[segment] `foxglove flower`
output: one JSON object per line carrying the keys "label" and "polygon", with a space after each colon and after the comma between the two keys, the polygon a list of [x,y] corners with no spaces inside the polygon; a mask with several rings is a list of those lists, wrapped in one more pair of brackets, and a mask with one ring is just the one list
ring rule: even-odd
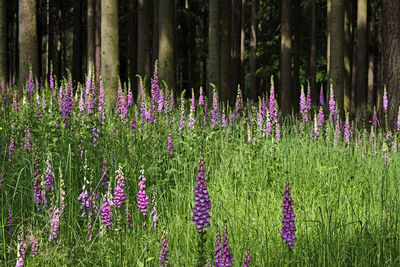
{"label": "foxglove flower", "polygon": [[216,258],[215,263],[216,267],[230,267],[232,266],[232,262],[234,259],[234,257],[229,248],[229,246],[227,238],[227,231],[228,230],[224,229],[222,238],[221,239],[218,233],[217,237],[215,253]]}
{"label": "foxglove flower", "polygon": [[372,117],[372,123],[375,128],[377,125],[377,114],[375,109],[374,107],[374,111]]}
{"label": "foxglove flower", "polygon": [[164,105],[164,95],[163,91],[160,91],[160,96],[157,104],[158,104],[157,112],[161,113],[163,111]]}
{"label": "foxglove flower", "polygon": [[388,105],[388,100],[386,86],[384,88],[383,101],[383,105],[384,111],[387,111]]}
{"label": "foxglove flower", "polygon": [[320,107],[318,115],[318,126],[322,128],[324,124],[324,115],[322,107]]}
{"label": "foxglove flower", "polygon": [[283,227],[281,231],[281,236],[284,242],[287,243],[290,249],[293,249],[294,245],[295,240],[296,242],[296,237],[295,235],[296,229],[294,221],[295,220],[295,216],[294,212],[292,208],[293,204],[293,201],[291,197],[291,191],[289,182],[286,182],[284,194],[283,192],[283,199],[282,208],[283,218],[282,223]]}
{"label": "foxglove flower", "polygon": [[9,147],[9,161],[11,164],[13,156],[13,151],[15,150],[15,146],[14,139],[12,136],[11,139]]}
{"label": "foxglove flower", "polygon": [[138,185],[139,187],[139,191],[137,194],[137,205],[142,214],[145,215],[147,214],[147,210],[146,210],[150,203],[149,204],[149,199],[147,195],[145,190],[146,186],[145,183],[146,179],[144,176],[144,171],[142,168],[141,172],[141,176],[139,178],[140,181]]}
{"label": "foxglove flower", "polygon": [[17,258],[16,267],[23,267],[24,265],[24,258],[23,260],[24,255],[20,255],[22,254],[21,251],[21,243],[18,243]]}
{"label": "foxglove flower", "polygon": [[265,132],[266,136],[270,136],[271,134],[271,123],[269,113],[267,109],[266,112],[266,117]]}
{"label": "foxglove flower", "polygon": [[183,97],[184,93],[182,93],[181,104],[180,122],[179,125],[178,132],[181,132],[183,128],[185,122],[184,120],[185,110],[184,103],[184,99]]}
{"label": "foxglove flower", "polygon": [[164,234],[162,242],[162,247],[160,251],[160,257],[159,255],[160,263],[160,267],[168,267],[169,265],[169,263],[168,263],[170,255],[168,250],[169,246],[169,245],[165,238],[166,236],[166,234]]}
{"label": "foxglove flower", "polygon": [[174,156],[173,155],[174,146],[173,145],[173,141],[171,133],[170,133],[168,137],[168,144],[167,149],[170,153],[170,157]]}
{"label": "foxglove flower", "polygon": [[334,99],[334,95],[332,87],[332,85],[331,84],[330,92],[329,107],[330,113],[332,117],[333,121],[331,121],[335,124],[337,118],[336,107],[336,103]]}
{"label": "foxglove flower", "polygon": [[138,127],[137,127],[136,123],[135,112],[133,112],[132,115],[132,120],[130,124],[131,126],[131,132],[133,138],[133,135],[136,131]]}
{"label": "foxglove flower", "polygon": [[235,118],[238,119],[239,111],[241,111],[243,108],[243,101],[242,94],[240,88],[239,90],[238,88],[237,93],[235,104],[235,108],[234,115],[235,113]]}
{"label": "foxglove flower", "polygon": [[350,133],[349,118],[348,113],[346,113],[346,117],[344,129],[344,137],[345,143],[349,144]]}
{"label": "foxglove flower", "polygon": [[218,94],[214,87],[213,99],[212,108],[212,128],[215,128],[216,124],[218,124],[220,121],[220,114],[218,108]]}
{"label": "foxglove flower", "polygon": [[249,251],[248,249],[244,256],[244,262],[243,267],[247,267],[252,264],[252,262],[249,255]]}
{"label": "foxglove flower", "polygon": [[203,89],[204,88],[200,87],[200,90],[198,104],[200,105],[204,105],[204,102]]}
{"label": "foxglove flower", "polygon": [[51,189],[54,190],[54,173],[52,171],[50,161],[50,155],[47,159],[46,163],[47,165],[46,174],[45,176],[46,180],[45,185],[47,189]]}
{"label": "foxglove flower", "polygon": [[206,176],[204,159],[202,157],[198,162],[198,166],[197,171],[198,169],[197,181],[196,185],[193,190],[194,192],[195,205],[193,209],[193,217],[192,222],[196,225],[198,233],[201,233],[204,228],[209,228],[210,224],[209,225],[211,203],[207,188]]}
{"label": "foxglove flower", "polygon": [[400,129],[400,108],[399,106],[397,121],[397,131],[399,131]]}
{"label": "foxglove flower", "polygon": [[312,105],[311,98],[311,91],[309,87],[308,87],[307,91],[306,102],[306,109],[308,113],[311,109],[311,103]]}
{"label": "foxglove flower", "polygon": [[27,126],[24,131],[25,133],[25,143],[24,148],[28,150],[29,152],[32,151],[32,145],[30,140],[31,134],[29,130],[29,126]]}
{"label": "foxglove flower", "polygon": [[304,122],[307,123],[308,121],[307,110],[306,99],[304,91],[304,87],[302,85],[301,89],[300,98],[300,112],[302,116]]}
{"label": "foxglove flower", "polygon": [[49,83],[50,89],[51,89],[53,90],[55,86],[54,85],[53,69],[52,64],[51,66],[49,78]]}
{"label": "foxglove flower", "polygon": [[159,99],[160,99],[160,95],[158,81],[158,66],[157,62],[156,62],[153,75],[152,88],[152,97],[154,102],[158,103]]}
{"label": "foxglove flower", "polygon": [[153,201],[153,209],[150,214],[150,217],[152,217],[154,230],[156,230],[156,226],[158,222],[158,213],[156,209],[157,203]]}
{"label": "foxglove flower", "polygon": [[321,86],[320,92],[320,96],[319,101],[320,99],[320,105],[323,106],[324,106],[324,92],[322,87]]}
{"label": "foxglove flower", "polygon": [[33,76],[32,69],[30,69],[28,80],[28,84],[26,90],[27,88],[27,98],[29,102],[34,91]]}
{"label": "foxglove flower", "polygon": [[271,121],[274,122],[276,119],[277,113],[276,115],[275,96],[274,89],[275,91],[273,77],[271,77],[271,86],[269,100],[269,113]]}
{"label": "foxglove flower", "polygon": [[125,179],[123,175],[122,168],[120,165],[119,168],[116,173],[117,173],[116,179],[117,181],[117,185],[115,188],[114,192],[114,196],[113,205],[116,205],[118,209],[119,208],[120,208],[125,200],[126,200],[126,196],[124,192],[123,188],[125,185]]}
{"label": "foxglove flower", "polygon": [[50,234],[49,239],[50,241],[53,240],[57,239],[59,232],[59,222],[61,213],[59,209],[54,206],[53,205],[50,209],[50,220],[51,224],[50,229]]}
{"label": "foxglove flower", "polygon": [[37,254],[39,245],[39,241],[35,238],[36,237],[30,236],[29,241],[31,244],[31,252],[32,256],[35,256]]}
{"label": "foxglove flower", "polygon": [[99,89],[99,104],[98,109],[100,125],[102,124],[106,117],[105,114],[105,109],[104,92],[102,82],[100,82]]}
{"label": "foxglove flower", "polygon": [[34,202],[38,204],[40,204],[42,203],[41,196],[40,187],[39,189],[40,184],[39,177],[40,179],[39,173],[40,169],[39,168],[39,160],[37,156],[35,157],[34,166],[35,164],[34,181],[33,185],[34,193]]}
{"label": "foxglove flower", "polygon": [[113,220],[111,216],[111,211],[110,204],[107,196],[104,200],[103,204],[101,208],[100,217],[101,215],[101,222],[103,226],[104,224],[107,228],[111,228],[112,226],[112,222]]}

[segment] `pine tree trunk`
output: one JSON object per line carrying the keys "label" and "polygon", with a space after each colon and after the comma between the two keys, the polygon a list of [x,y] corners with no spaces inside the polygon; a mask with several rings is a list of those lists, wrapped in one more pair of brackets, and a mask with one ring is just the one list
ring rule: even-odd
{"label": "pine tree trunk", "polygon": [[7,47],[7,39],[8,41],[7,34],[7,23],[6,16],[7,12],[6,7],[6,1],[4,0],[0,0],[0,82],[7,81],[8,77],[8,65],[7,60],[8,56]]}
{"label": "pine tree trunk", "polygon": [[20,88],[24,87],[28,79],[29,75],[30,68],[32,69],[32,73],[34,78],[38,78],[38,47],[37,32],[36,9],[36,0],[19,0],[19,12],[18,16],[19,20],[19,32],[18,36],[19,48],[19,79],[18,83]]}
{"label": "pine tree trunk", "polygon": [[81,1],[79,0],[74,0],[73,13],[73,49],[72,53],[73,58],[72,73],[72,80],[75,82],[81,82],[82,80],[82,52],[81,54],[82,47],[81,28],[82,14]]}
{"label": "pine tree trunk", "polygon": [[[219,24],[220,16],[220,0],[209,0],[209,26],[208,30],[209,34],[209,48],[208,71],[208,82],[214,84],[219,90],[220,86],[220,52],[219,54],[220,46],[220,22]],[[208,95],[208,99],[212,99],[212,89],[209,85]]]}
{"label": "pine tree trunk", "polygon": [[343,0],[333,0],[331,4],[331,13],[328,17],[329,21],[328,21],[330,32],[330,70],[329,77],[333,83],[333,87],[336,103],[341,115],[344,116],[344,49],[344,9]]}
{"label": "pine tree trunk", "polygon": [[118,46],[118,0],[101,0],[101,15],[102,13],[101,22],[101,77],[105,94],[105,98],[107,105],[112,105],[116,100],[118,84],[118,71],[119,65],[118,61],[119,57]]}
{"label": "pine tree trunk", "polygon": [[283,114],[286,115],[290,113],[291,105],[291,44],[291,40],[290,17],[290,10],[291,8],[290,4],[290,0],[282,0],[281,21],[281,52],[280,73],[281,99],[280,104],[280,108]]}
{"label": "pine tree trunk", "polygon": [[352,56],[352,50],[351,25],[351,7],[352,1],[345,1],[344,12],[344,109],[348,111],[350,110],[351,100],[351,75],[352,75],[351,71],[352,61],[351,62]]}
{"label": "pine tree trunk", "polygon": [[174,44],[174,19],[175,15],[174,6],[174,0],[159,0],[159,26],[160,24],[159,33],[159,73],[160,79],[165,81],[170,89],[174,91],[175,90],[175,66],[174,57],[175,53]]}
{"label": "pine tree trunk", "polygon": [[241,38],[240,40],[241,34],[241,0],[232,0],[232,53],[231,51],[232,59],[232,82],[233,80],[232,86],[233,94],[234,96],[240,82],[240,50]]}
{"label": "pine tree trunk", "polygon": [[361,116],[365,116],[366,112],[367,97],[366,93],[367,93],[367,40],[366,36],[367,18],[367,0],[358,0],[357,11],[357,70],[356,75],[357,79],[356,92],[356,99],[357,113],[361,115]]}
{"label": "pine tree trunk", "polygon": [[[300,67],[301,61],[300,63],[301,43],[301,35],[302,17],[301,0],[295,0],[293,7],[293,20],[295,39],[294,37],[293,52],[294,56],[293,61],[293,76],[292,78],[293,84],[291,92],[291,105],[294,111],[297,112],[300,106],[293,103],[298,103],[300,96]],[[312,98],[313,101],[316,98]]]}
{"label": "pine tree trunk", "polygon": [[247,95],[251,100],[255,100],[256,96],[256,90],[257,92],[256,85],[256,42],[257,42],[256,38],[257,30],[257,19],[256,8],[257,2],[256,0],[252,0],[251,5],[251,15],[250,22],[251,20],[250,43],[250,90],[248,94]]}
{"label": "pine tree trunk", "polygon": [[231,104],[233,100],[232,96],[235,94],[232,94],[231,81],[231,20],[231,10],[232,12],[231,0],[223,0],[222,13],[221,12],[222,17],[222,21],[221,30],[222,28],[221,37],[221,48],[220,50],[221,54],[220,58],[221,60],[220,64],[221,78],[221,101],[229,101]]}
{"label": "pine tree trunk", "polygon": [[158,48],[159,42],[159,0],[153,0],[153,9],[152,38],[152,65],[153,67],[155,63],[158,58],[158,52],[159,46]]}
{"label": "pine tree trunk", "polygon": [[312,0],[312,9],[311,14],[312,18],[311,29],[311,42],[310,63],[310,73],[311,79],[310,84],[311,92],[313,96],[318,96],[318,89],[316,83],[316,0]]}
{"label": "pine tree trunk", "polygon": [[244,73],[244,64],[245,44],[245,22],[246,0],[242,0],[241,3],[241,24],[240,43],[240,87],[242,92],[246,92],[245,88]]}
{"label": "pine tree trunk", "polygon": [[[138,8],[137,10],[138,5],[137,0],[130,0],[130,4],[129,7],[130,11],[130,15],[129,19],[130,23],[129,38],[128,37],[129,45],[129,75],[132,89],[137,87],[137,83],[135,83],[136,79],[137,71],[137,51],[138,43],[137,39],[138,33]],[[134,95],[135,99],[138,99],[138,90],[133,90]]]}
{"label": "pine tree trunk", "polygon": [[[150,23],[150,16],[151,12],[150,5],[150,0],[138,0],[138,32],[137,63],[137,71],[139,75],[144,78],[146,74],[148,78],[151,73],[151,54],[150,56],[151,49],[150,30],[151,32]],[[148,89],[149,82],[147,84],[143,84],[144,90]],[[140,90],[138,90],[138,102],[140,97]],[[136,84],[139,86],[139,83]]]}
{"label": "pine tree trunk", "polygon": [[96,84],[99,84],[100,80],[101,72],[101,0],[95,0],[95,51],[95,55],[94,62],[95,66]]}
{"label": "pine tree trunk", "polygon": [[88,61],[87,63],[88,69],[94,65],[95,53],[95,0],[87,0],[87,52],[87,57]]}
{"label": "pine tree trunk", "polygon": [[383,0],[382,3],[383,7],[382,14],[382,23],[383,51],[382,60],[383,70],[383,79],[385,86],[386,84],[388,99],[388,122],[390,127],[393,128],[396,126],[397,115],[398,111],[400,93],[399,95],[400,75],[400,37],[400,1],[396,0]]}

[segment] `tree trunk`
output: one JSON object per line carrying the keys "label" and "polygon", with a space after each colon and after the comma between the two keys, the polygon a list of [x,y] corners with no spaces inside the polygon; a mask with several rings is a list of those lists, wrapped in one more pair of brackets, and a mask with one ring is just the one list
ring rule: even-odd
{"label": "tree trunk", "polygon": [[333,0],[331,4],[331,13],[328,17],[329,21],[328,21],[330,32],[330,69],[329,78],[332,80],[334,93],[336,102],[341,115],[344,116],[344,49],[344,9],[343,0]]}
{"label": "tree trunk", "polygon": [[153,14],[152,33],[152,65],[153,67],[155,63],[158,58],[158,52],[159,46],[158,48],[159,42],[159,0],[153,0]]}
{"label": "tree trunk", "polygon": [[[151,12],[150,5],[150,0],[138,0],[138,36],[137,41],[138,39],[137,56],[137,71],[139,75],[143,78],[147,75],[147,76],[151,75],[151,54],[150,56],[151,49],[151,45],[150,34],[151,30],[150,25],[150,16]],[[137,101],[141,101],[138,99],[141,97],[140,90],[138,90],[138,97]],[[144,90],[148,87],[149,82],[142,85],[145,87]],[[139,88],[139,83],[137,83],[138,87]]]}
{"label": "tree trunk", "polygon": [[0,0],[0,82],[7,81],[8,77],[8,65],[7,60],[8,56],[7,47],[7,23],[6,16],[7,12],[6,5],[6,1],[4,0]]}
{"label": "tree trunk", "polygon": [[87,6],[88,4],[87,11],[87,57],[88,61],[87,64],[88,68],[93,67],[95,56],[95,0],[87,0]]}
{"label": "tree trunk", "polygon": [[36,9],[36,0],[19,0],[19,12],[18,16],[19,20],[19,32],[18,36],[19,48],[19,82],[18,80],[19,87],[23,87],[28,80],[30,68],[32,69],[33,78],[38,77],[38,47],[37,32]]}
{"label": "tree trunk", "polygon": [[280,74],[281,82],[280,80],[281,91],[280,108],[283,114],[286,115],[290,113],[291,105],[291,44],[291,40],[290,17],[290,11],[291,7],[290,4],[290,0],[282,0],[281,21],[281,55],[280,70]]}
{"label": "tree trunk", "polygon": [[318,89],[316,83],[316,0],[312,0],[312,11],[311,18],[312,16],[311,31],[311,43],[310,64],[310,72],[311,80],[310,82],[311,92],[313,96],[318,96]]}
{"label": "tree trunk", "polygon": [[382,22],[383,52],[383,58],[382,65],[383,63],[384,84],[386,85],[388,98],[388,123],[391,128],[394,128],[396,124],[399,102],[400,66],[400,1],[396,0],[383,0],[382,3],[383,7],[382,14]]}
{"label": "tree trunk", "polygon": [[351,70],[352,60],[351,62],[352,56],[352,49],[351,26],[351,22],[352,18],[351,13],[351,7],[352,1],[345,1],[344,10],[344,109],[348,111],[350,110],[351,100],[351,74],[352,76]]}
{"label": "tree trunk", "polygon": [[118,71],[119,65],[118,61],[119,57],[118,46],[118,0],[101,0],[101,15],[102,13],[101,22],[101,77],[105,94],[105,100],[108,105],[112,105],[116,100],[118,84]]}
{"label": "tree trunk", "polygon": [[95,68],[96,84],[98,85],[100,81],[101,71],[101,0],[95,0],[95,51],[95,56],[94,60]]}
{"label": "tree trunk", "polygon": [[[136,81],[137,69],[137,53],[138,43],[137,39],[138,35],[138,11],[137,6],[138,8],[138,4],[137,0],[130,0],[130,7],[129,5],[130,12],[130,16],[129,20],[130,22],[129,39],[128,37],[129,45],[129,73],[130,81],[132,85],[131,87],[133,88],[137,88],[135,81]],[[133,90],[134,95],[135,99],[138,99],[138,90]]]}
{"label": "tree trunk", "polygon": [[368,54],[368,72],[367,76],[368,76],[367,80],[368,84],[367,99],[367,109],[371,111],[374,107],[375,91],[374,93],[376,78],[376,67],[375,63],[376,63],[377,32],[378,30],[376,17],[377,13],[377,9],[375,4],[371,3],[368,8],[369,12],[368,27],[368,50],[367,48]]}
{"label": "tree trunk", "polygon": [[241,37],[241,0],[232,0],[232,48],[231,52],[232,62],[232,81],[233,81],[232,85],[233,95],[235,95],[236,90],[240,82],[240,47],[241,41],[240,37]]}
{"label": "tree trunk", "polygon": [[241,24],[240,43],[240,87],[242,92],[243,92],[247,91],[245,90],[244,71],[244,63],[245,43],[245,14],[246,0],[242,0],[241,3]]}
{"label": "tree trunk", "polygon": [[366,112],[367,96],[366,98],[367,88],[367,41],[366,37],[367,17],[367,0],[358,0],[357,11],[357,69],[356,76],[357,80],[356,91],[356,99],[357,113],[361,115],[361,116],[365,116]]}
{"label": "tree trunk", "polygon": [[36,4],[37,6],[37,15],[36,13],[37,25],[37,45],[38,65],[38,75],[37,77],[39,81],[42,76],[42,71],[43,73],[42,64],[42,56],[43,52],[42,45],[43,33],[42,29],[43,21],[43,9],[44,9],[42,0],[37,0]]}
{"label": "tree trunk", "polygon": [[256,41],[257,23],[257,19],[256,8],[257,2],[256,0],[252,0],[251,5],[251,15],[250,22],[251,20],[250,43],[250,90],[248,94],[247,95],[251,100],[255,100],[256,98],[256,90],[257,92],[256,85]]}
{"label": "tree trunk", "polygon": [[[219,90],[220,86],[220,52],[219,54],[220,46],[220,22],[219,24],[220,18],[220,0],[210,0],[209,3],[209,48],[208,71],[208,82],[214,84]],[[211,100],[212,98],[212,89],[209,85],[208,94],[208,99]]]}
{"label": "tree trunk", "polygon": [[232,94],[231,81],[231,20],[231,10],[232,12],[231,0],[223,0],[222,12],[221,14],[222,18],[221,33],[221,48],[220,50],[221,54],[220,58],[221,60],[220,64],[221,80],[221,100],[228,101],[232,104],[233,98],[231,97],[235,94]]}
{"label": "tree trunk", "polygon": [[73,13],[73,49],[72,53],[73,55],[72,76],[72,80],[75,82],[81,82],[82,80],[82,52],[81,54],[82,47],[81,28],[82,14],[81,1],[79,0],[74,0]]}
{"label": "tree trunk", "polygon": [[[291,105],[294,111],[297,112],[299,108],[299,105],[294,105],[294,103],[298,103],[300,96],[300,67],[301,61],[300,63],[301,43],[301,35],[302,17],[301,0],[294,0],[293,11],[294,16],[293,17],[294,33],[295,35],[293,47],[294,56],[293,61],[293,76],[292,78],[293,84],[291,92]],[[311,98],[315,100],[317,98]]]}

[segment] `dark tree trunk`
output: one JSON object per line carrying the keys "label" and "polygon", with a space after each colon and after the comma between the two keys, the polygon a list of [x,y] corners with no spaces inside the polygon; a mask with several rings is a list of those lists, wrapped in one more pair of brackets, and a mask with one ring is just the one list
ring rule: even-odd
{"label": "dark tree trunk", "polygon": [[231,0],[223,0],[222,13],[221,11],[222,18],[221,31],[221,50],[220,48],[221,56],[220,68],[221,74],[221,100],[228,101],[232,103],[233,99],[233,95],[231,84],[231,77],[232,79],[231,72],[231,13],[232,9],[231,4]]}
{"label": "dark tree trunk", "polygon": [[[130,0],[130,5],[129,7],[130,11],[130,15],[129,22],[130,20],[129,37],[129,71],[130,82],[132,83],[131,87],[133,88],[137,88],[135,81],[136,81],[137,67],[137,51],[138,43],[137,39],[138,31],[138,27],[137,4],[137,0]],[[137,94],[137,90],[133,90],[135,99],[137,99],[138,95]]]}
{"label": "dark tree trunk", "polygon": [[251,33],[250,44],[250,89],[248,94],[247,95],[251,100],[255,100],[257,88],[256,87],[256,67],[257,69],[256,62],[256,45],[257,39],[256,41],[257,27],[257,15],[256,10],[257,0],[252,0],[251,5],[251,28],[250,35]]}
{"label": "dark tree trunk", "polygon": [[291,107],[291,46],[291,42],[290,11],[291,7],[290,4],[290,0],[282,0],[281,21],[281,51],[280,74],[281,98],[280,104],[280,108],[283,114],[286,115],[290,113]]}
{"label": "dark tree trunk", "polygon": [[74,82],[81,82],[82,80],[82,52],[81,54],[82,46],[82,33],[81,29],[82,15],[81,1],[79,0],[74,0],[73,11],[73,49],[72,53],[73,58],[72,71],[72,78]]}
{"label": "dark tree trunk", "polygon": [[6,1],[4,0],[0,0],[0,82],[7,81],[8,75],[8,66],[7,57],[8,59],[7,44],[8,37],[7,30],[7,14]]}
{"label": "dark tree trunk", "polygon": [[87,61],[88,69],[90,68],[88,67],[93,67],[94,63],[95,55],[95,4],[96,0],[87,0],[87,51],[87,55],[88,63]]}
{"label": "dark tree trunk", "polygon": [[383,78],[384,84],[386,85],[388,98],[388,123],[391,128],[395,128],[399,105],[400,65],[400,1],[396,0],[382,0],[383,7],[382,12],[382,23],[383,51],[382,60],[384,77]]}
{"label": "dark tree trunk", "polygon": [[293,61],[293,76],[292,78],[293,84],[291,92],[291,105],[295,112],[297,112],[300,106],[294,103],[298,103],[300,95],[300,63],[301,35],[302,17],[301,0],[294,0],[293,18],[294,32],[295,36],[294,40],[293,49],[294,56]]}
{"label": "dark tree trunk", "polygon": [[[209,43],[208,47],[209,51],[208,56],[209,54],[208,65],[208,82],[214,84],[219,90],[220,84],[220,52],[219,54],[220,46],[220,5],[219,7],[220,1],[209,1],[209,25],[208,30],[209,34],[208,39]],[[207,90],[208,99],[211,100],[212,98],[212,89],[209,85]]]}
{"label": "dark tree trunk", "polygon": [[356,92],[356,101],[357,113],[361,115],[361,116],[365,116],[366,112],[367,96],[367,59],[367,40],[366,36],[367,18],[367,0],[358,0],[357,11],[357,59],[357,70],[356,75],[357,79]]}
{"label": "dark tree trunk", "polygon": [[344,8],[344,81],[343,79],[344,85],[344,109],[348,111],[350,110],[351,100],[351,79],[352,75],[351,71],[352,61],[352,48],[353,50],[352,41],[351,29],[352,23],[352,18],[351,14],[352,4],[353,1],[345,1]]}
{"label": "dark tree trunk", "polygon": [[241,0],[241,21],[240,44],[240,87],[242,92],[246,92],[245,88],[244,73],[244,63],[245,43],[245,22],[246,0]]}
{"label": "dark tree trunk", "polygon": [[153,0],[153,9],[152,38],[152,65],[153,67],[155,63],[158,58],[158,52],[159,46],[158,48],[159,42],[159,0]]}
{"label": "dark tree trunk", "polygon": [[232,0],[232,50],[231,54],[232,58],[232,89],[236,91],[240,83],[240,61],[241,27],[241,0]]}
{"label": "dark tree trunk", "polygon": [[[137,42],[138,40],[137,55],[137,71],[139,75],[144,79],[145,75],[149,76],[151,71],[151,66],[150,68],[151,60],[151,54],[150,56],[151,50],[150,29],[150,20],[151,16],[150,1],[146,0],[138,0],[138,35]],[[149,82],[147,84],[143,84],[144,87],[148,89]],[[140,97],[140,90],[138,90],[138,97]],[[136,84],[139,86],[139,83]]]}
{"label": "dark tree trunk", "polygon": [[312,7],[311,16],[312,20],[311,27],[311,43],[310,64],[310,75],[311,77],[310,84],[312,96],[318,96],[318,89],[316,83],[316,0],[312,0]]}
{"label": "dark tree trunk", "polygon": [[95,0],[95,51],[95,56],[94,60],[95,68],[96,84],[99,84],[100,80],[101,70],[101,0]]}

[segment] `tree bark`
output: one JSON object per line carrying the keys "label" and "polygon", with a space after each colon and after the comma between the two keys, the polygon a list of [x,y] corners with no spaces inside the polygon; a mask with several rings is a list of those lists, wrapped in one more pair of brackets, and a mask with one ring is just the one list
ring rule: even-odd
{"label": "tree bark", "polygon": [[[208,71],[208,79],[209,83],[213,83],[219,90],[220,87],[220,52],[219,54],[220,46],[220,22],[219,24],[220,18],[220,0],[209,0],[209,26],[208,30],[209,34],[209,48]],[[207,93],[208,99],[211,100],[212,98],[212,89],[209,85]]]}
{"label": "tree bark", "polygon": [[105,94],[105,98],[107,105],[111,105],[115,102],[117,94],[118,82],[119,55],[118,48],[118,0],[101,0],[101,15],[102,13],[101,22],[101,77]]}
{"label": "tree bark", "polygon": [[[138,43],[137,39],[138,35],[138,11],[137,6],[138,8],[138,4],[137,0],[130,0],[130,7],[129,5],[130,12],[130,16],[129,20],[130,22],[129,39],[128,37],[129,45],[129,73],[130,81],[132,84],[132,89],[133,88],[137,88],[136,83],[134,86],[133,84],[136,80],[137,68],[137,53]],[[133,94],[136,100],[137,98],[138,100],[138,90],[133,90]]]}
{"label": "tree bark", "polygon": [[6,13],[7,15],[6,1],[4,0],[0,0],[0,82],[6,82],[8,78],[8,68],[7,57],[8,59],[7,44],[8,37],[7,30],[7,26]]}
{"label": "tree bark", "polygon": [[95,53],[95,0],[87,0],[87,6],[88,4],[87,11],[87,57],[88,61],[87,63],[88,69],[94,65]]}
{"label": "tree bark", "polygon": [[101,71],[101,0],[95,0],[95,51],[95,56],[94,60],[95,68],[96,84],[98,85],[100,81]]}
{"label": "tree bark", "polygon": [[382,0],[383,7],[382,14],[382,23],[383,51],[382,60],[384,78],[383,79],[387,89],[388,101],[388,123],[391,128],[395,128],[399,104],[400,66],[400,1],[396,0]]}
{"label": "tree bark", "polygon": [[367,0],[358,0],[357,11],[357,69],[356,76],[357,80],[356,91],[356,99],[357,113],[361,115],[361,116],[365,116],[366,112],[367,96],[367,59],[367,40],[366,36],[367,18]]}
{"label": "tree bark", "polygon": [[79,0],[74,0],[73,13],[73,49],[72,53],[73,58],[72,73],[72,80],[75,82],[81,82],[82,80],[82,52],[81,54],[82,46],[81,26],[82,18],[82,14],[81,1]]}
{"label": "tree bark", "polygon": [[255,100],[256,98],[256,93],[257,89],[256,88],[256,45],[257,39],[256,41],[257,27],[257,19],[256,8],[257,2],[256,0],[252,0],[251,5],[251,16],[250,21],[251,19],[250,42],[250,90],[248,94],[247,95],[251,100]]}
{"label": "tree bark", "polygon": [[[299,105],[293,105],[294,103],[298,103],[300,96],[300,67],[301,61],[300,63],[301,43],[301,35],[302,17],[301,0],[294,0],[293,11],[294,17],[293,15],[294,34],[295,36],[293,46],[293,52],[294,56],[293,61],[293,73],[292,80],[293,84],[291,92],[291,105],[294,111],[297,112],[299,108]],[[314,100],[315,98],[311,98]]]}
{"label": "tree bark", "polygon": [[245,89],[244,72],[244,64],[245,44],[245,14],[246,0],[242,0],[241,3],[241,24],[240,43],[240,86],[242,93],[246,91]]}
{"label": "tree bark", "polygon": [[328,21],[330,32],[330,67],[329,78],[332,80],[334,93],[336,102],[341,115],[343,116],[344,112],[344,9],[343,0],[333,0],[331,4],[331,13],[328,17],[329,21]]}
{"label": "tree bark", "polygon": [[290,0],[282,0],[281,21],[281,51],[280,74],[281,82],[280,80],[281,91],[280,108],[283,114],[286,115],[290,113],[291,105],[291,44],[291,40],[290,17],[290,11],[291,7],[290,4]]}
{"label": "tree bark", "polygon": [[175,15],[174,6],[174,0],[159,0],[159,26],[160,24],[159,33],[159,73],[160,79],[165,81],[170,89],[175,91],[175,64],[174,57],[175,53],[174,44],[174,27],[175,24],[174,19]]}
{"label": "tree bark", "polygon": [[232,64],[232,84],[233,96],[235,93],[237,88],[240,83],[240,50],[241,38],[240,40],[241,34],[241,0],[232,0],[232,48],[231,52]]}
{"label": "tree bark", "polygon": [[34,78],[38,78],[38,47],[37,32],[36,9],[36,0],[19,0],[19,12],[18,16],[19,20],[19,31],[18,35],[19,49],[19,79],[18,84],[21,89],[27,81],[29,76],[30,68],[32,69],[32,73]]}
{"label": "tree bark", "polygon": [[310,63],[310,74],[311,78],[310,83],[311,92],[313,96],[318,96],[318,89],[316,83],[316,0],[312,0],[312,7],[311,16],[312,20],[311,27],[311,42]]}
{"label": "tree bark", "polygon": [[153,67],[155,63],[158,58],[158,52],[159,46],[158,48],[159,42],[159,0],[153,0],[153,14],[152,33],[152,65]]}
{"label": "tree bark", "polygon": [[220,58],[221,60],[220,64],[221,78],[221,100],[226,102],[228,100],[231,104],[233,100],[232,96],[235,94],[232,94],[231,81],[231,20],[231,13],[232,9],[231,0],[223,0],[222,13],[221,12],[222,17],[221,32],[221,48],[220,50],[221,54]]}
{"label": "tree bark", "polygon": [[[150,16],[151,12],[150,7],[150,0],[138,0],[138,36],[137,41],[138,39],[137,54],[137,71],[139,75],[143,78],[147,75],[149,77],[151,70],[151,54],[150,56],[151,49],[151,45],[150,34],[151,30],[150,25]],[[140,90],[138,90],[138,97],[137,101],[141,101],[138,99],[141,97]],[[147,84],[143,84],[145,90],[148,86],[149,82],[145,83]],[[139,88],[139,83],[137,83],[138,87]]]}
{"label": "tree bark", "polygon": [[351,7],[352,1],[345,1],[344,8],[344,109],[348,111],[350,110],[351,100],[351,78],[352,74],[351,72],[352,60],[351,62],[352,56],[352,51],[353,45],[352,47],[351,28],[351,22],[352,18],[351,13]]}

